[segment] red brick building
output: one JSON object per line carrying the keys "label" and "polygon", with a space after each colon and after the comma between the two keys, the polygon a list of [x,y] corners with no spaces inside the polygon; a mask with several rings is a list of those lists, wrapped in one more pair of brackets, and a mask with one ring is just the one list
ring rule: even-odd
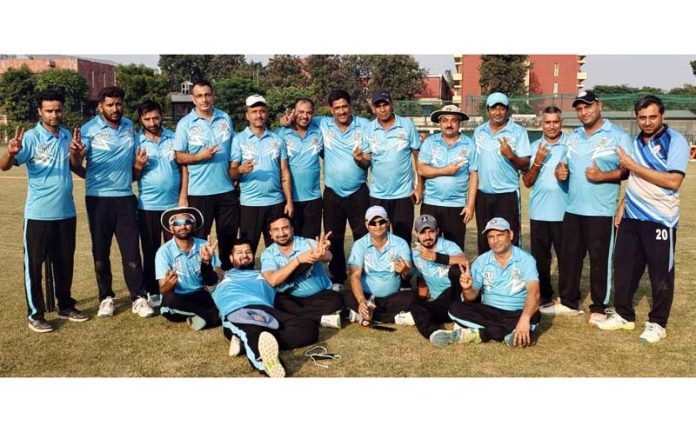
{"label": "red brick building", "polygon": [[27,65],[33,73],[38,73],[50,70],[72,70],[77,72],[84,77],[87,82],[89,89],[89,94],[88,98],[92,101],[96,101],[99,93],[104,87],[116,85],[116,64],[104,61],[91,60],[77,57],[61,56],[33,56],[30,58],[20,59],[16,58],[6,59],[0,59],[0,75],[11,68],[19,68],[23,65]]}
{"label": "red brick building", "polygon": [[431,101],[436,102],[451,101],[454,94],[451,87],[451,81],[444,75],[441,74],[437,75],[428,75],[423,81],[423,89],[415,95],[415,99],[423,101]]}
{"label": "red brick building", "polygon": [[[581,72],[581,67],[585,62],[585,55],[528,55],[528,61],[531,67],[526,78],[529,95],[548,95],[554,98],[559,98],[557,103],[564,110],[570,109],[571,96],[577,94],[587,76],[586,72]],[[453,82],[454,92],[453,101],[459,104],[465,112],[476,112],[481,96],[479,84],[479,70],[481,63],[480,55],[455,55],[455,72],[453,76]],[[564,95],[569,97],[563,98]]]}

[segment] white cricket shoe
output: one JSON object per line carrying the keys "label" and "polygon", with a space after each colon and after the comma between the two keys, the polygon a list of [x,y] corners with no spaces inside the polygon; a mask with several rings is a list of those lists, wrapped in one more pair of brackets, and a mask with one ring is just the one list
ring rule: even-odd
{"label": "white cricket shoe", "polygon": [[115,309],[114,301],[112,297],[107,297],[101,301],[98,311],[97,316],[100,318],[107,318],[113,316]]}
{"label": "white cricket shoe", "polygon": [[132,313],[136,313],[141,317],[145,318],[154,316],[155,314],[154,310],[151,308],[146,299],[142,297],[138,297],[132,304]]}

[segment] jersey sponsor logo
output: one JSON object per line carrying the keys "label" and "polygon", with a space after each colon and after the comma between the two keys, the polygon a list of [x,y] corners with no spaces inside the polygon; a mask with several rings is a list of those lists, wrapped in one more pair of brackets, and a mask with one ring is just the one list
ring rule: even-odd
{"label": "jersey sponsor logo", "polygon": [[312,137],[311,144],[310,143],[311,153],[313,155],[315,155],[319,153],[321,149],[319,137],[314,136],[316,137]]}
{"label": "jersey sponsor logo", "polygon": [[364,257],[364,268],[366,273],[369,273],[371,270],[378,271],[378,269],[375,263],[375,256],[371,253],[366,253]]}
{"label": "jersey sponsor logo", "polygon": [[227,123],[223,121],[220,121],[216,123],[217,127],[215,130],[215,136],[218,140],[222,141],[226,141],[230,136],[230,129]]}
{"label": "jersey sponsor logo", "polygon": [[200,126],[194,126],[189,129],[187,134],[188,140],[188,144],[192,146],[204,146],[205,144],[203,138],[203,128]]}
{"label": "jersey sponsor logo", "polygon": [[289,157],[293,157],[296,153],[300,153],[301,148],[300,150],[299,142],[296,140],[292,138],[286,138],[286,143]]}
{"label": "jersey sponsor logo", "polygon": [[598,140],[592,156],[592,159],[600,158],[606,156],[610,156],[615,155],[615,149],[614,151],[615,146],[611,145],[613,141],[611,138],[603,137]]}
{"label": "jersey sponsor logo", "polygon": [[240,145],[242,153],[242,160],[244,161],[253,160],[257,159],[258,154],[254,142],[245,142]]}
{"label": "jersey sponsor logo", "polygon": [[509,286],[509,290],[510,294],[516,293],[524,289],[526,285],[521,276],[521,272],[519,268],[513,268],[511,272],[511,280]]}
{"label": "jersey sponsor logo", "polygon": [[494,281],[494,275],[492,271],[487,271],[484,273],[483,282],[483,286],[486,291],[490,291],[492,289]]}
{"label": "jersey sponsor logo", "polygon": [[53,150],[54,150],[53,145],[49,144],[43,144],[45,145],[40,145],[36,148],[36,152],[33,158],[33,162],[38,165],[45,166],[50,166],[54,159]]}
{"label": "jersey sponsor logo", "polygon": [[97,133],[92,140],[92,147],[101,150],[106,151],[110,151],[111,149],[108,143],[109,141],[109,133],[106,131]]}
{"label": "jersey sponsor logo", "polygon": [[269,147],[266,151],[266,155],[270,157],[272,159],[276,159],[279,157],[280,151],[280,145],[277,139],[272,139],[274,140],[271,140],[268,147]]}

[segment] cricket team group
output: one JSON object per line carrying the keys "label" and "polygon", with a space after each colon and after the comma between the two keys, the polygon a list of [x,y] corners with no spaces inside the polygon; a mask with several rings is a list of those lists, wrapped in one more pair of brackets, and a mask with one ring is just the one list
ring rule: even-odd
{"label": "cricket team group", "polygon": [[[561,109],[548,105],[539,116],[543,136],[531,144],[526,129],[512,120],[509,97],[497,91],[487,96],[485,121],[474,130],[473,140],[460,131],[469,116],[456,105],[446,105],[429,116],[442,130],[421,140],[412,120],[395,114],[390,93],[375,89],[369,101],[373,120],[352,114],[350,93],[336,89],[327,96],[331,116],[314,116],[314,101],[302,97],[282,116],[280,129],[269,131],[267,99],[255,94],[246,98],[246,128],[236,133],[229,115],[215,107],[214,85],[202,79],[191,87],[194,108],[178,122],[175,132],[162,127],[162,107],[147,99],[138,106],[139,129],[123,115],[124,91],[116,86],[100,91],[97,116],[72,132],[61,125],[64,96],[51,90],[38,94],[38,124],[29,130],[17,128],[0,160],[2,171],[25,163],[28,181],[23,240],[28,329],[51,333],[42,286],[43,262],[50,261],[59,318],[79,323],[88,319],[71,295],[76,234],[72,173],[85,179],[86,205],[99,300],[98,317],[106,319],[115,313],[110,252],[113,237],[117,240],[134,315],[150,317],[158,312],[169,321],[186,323],[195,330],[221,326],[232,356],[244,354],[255,369],[272,377],[286,376],[278,351],[315,344],[321,326],[339,329],[345,321],[368,327],[383,323],[413,326],[435,346],[500,341],[512,347],[534,346],[540,334],[542,314],[583,315],[580,285],[585,254],[590,256],[588,324],[602,330],[634,330],[636,318],[632,300],[647,265],[653,300],[640,340],[653,344],[664,338],[674,292],[676,234],[679,217],[679,189],[686,172],[689,150],[686,138],[663,122],[664,105],[658,97],[647,95],[634,102],[639,134],[635,138],[602,116],[602,102],[592,90],[582,91],[571,103],[582,126],[564,133]],[[519,247],[521,220],[520,179],[531,190],[528,205],[531,252]],[[464,253],[466,225],[476,218],[478,256],[470,261]],[[557,296],[551,285],[552,248],[558,260]],[[345,244],[347,223],[355,240],[346,259]],[[266,243],[257,271],[255,254],[261,235]],[[625,194],[619,198],[621,182],[627,179]]]}

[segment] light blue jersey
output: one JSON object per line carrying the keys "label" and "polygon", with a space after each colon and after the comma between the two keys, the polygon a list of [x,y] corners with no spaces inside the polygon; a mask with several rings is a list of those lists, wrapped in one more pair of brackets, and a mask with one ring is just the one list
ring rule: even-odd
{"label": "light blue jersey", "polygon": [[420,149],[420,141],[413,121],[403,117],[395,116],[395,122],[389,130],[385,130],[379,123],[377,119],[371,121],[365,129],[363,144],[363,152],[372,156],[370,169],[371,173],[370,196],[380,199],[397,199],[409,197],[415,186],[412,159],[412,151]]}
{"label": "light blue jersey", "polygon": [[258,270],[246,270],[232,269],[225,273],[223,278],[218,284],[212,294],[213,299],[219,311],[220,316],[224,321],[228,314],[244,307],[262,305],[273,307],[275,296],[275,290],[269,285]]}
{"label": "light blue jersey", "polygon": [[366,294],[373,294],[377,297],[386,297],[398,291],[401,284],[401,280],[399,274],[395,272],[395,263],[402,257],[406,262],[411,263],[411,252],[407,243],[399,237],[387,232],[387,242],[381,252],[375,247],[369,234],[367,234],[354,243],[347,264],[351,266],[356,266],[362,268],[361,283]]}
{"label": "light blue jersey", "polygon": [[[631,172],[629,176],[625,196],[625,203],[624,218],[655,222],[670,227],[677,227],[679,220],[680,200],[678,191],[661,187],[646,180]],[[630,154],[637,163],[650,169],[664,173],[675,172],[685,175],[689,156],[689,145],[683,135],[665,125],[665,129],[659,135],[655,136],[646,144],[641,134],[633,141]]]}
{"label": "light blue jersey", "polygon": [[455,164],[462,165],[454,176],[441,176],[425,179],[424,204],[446,207],[466,207],[468,199],[469,176],[472,171],[477,171],[477,154],[472,140],[462,133],[457,142],[450,146],[442,139],[442,133],[437,133],[426,138],[421,147],[418,160],[434,168],[440,168]]}
{"label": "light blue jersey", "polygon": [[[417,271],[417,276],[423,277],[428,288],[429,292],[431,298],[437,298],[447,289],[452,285],[448,276],[450,266],[421,259],[418,247],[412,250],[414,265]],[[452,241],[447,240],[442,237],[438,237],[435,247],[435,252],[450,255],[462,255],[463,253],[460,247]]]}
{"label": "light blue jersey", "polygon": [[228,114],[221,110],[215,108],[210,121],[197,115],[195,108],[177,123],[175,138],[174,150],[191,154],[196,154],[205,149],[217,145],[220,149],[212,159],[188,165],[189,175],[188,194],[196,196],[214,195],[231,191],[234,187],[229,174],[229,167],[231,144],[234,133],[232,121]]}
{"label": "light blue jersey", "polygon": [[509,119],[507,124],[495,134],[491,130],[488,121],[475,128],[474,137],[478,159],[478,178],[479,182],[478,189],[486,193],[495,194],[519,191],[519,173],[516,167],[505,157],[501,154],[499,139],[507,138],[510,146],[517,157],[527,157],[531,155],[531,147],[526,129]]}
{"label": "light blue jersey", "polygon": [[70,155],[69,148],[72,136],[68,129],[60,127],[57,136],[45,129],[39,121],[36,127],[25,133],[22,142],[22,148],[15,157],[15,161],[18,165],[27,164],[28,190],[25,206],[24,215],[25,219],[40,220],[57,220],[75,217],[76,213],[73,198],[73,185],[69,159]]}
{"label": "light blue jersey", "polygon": [[[292,281],[283,283],[276,287],[277,290],[296,297],[308,297],[318,293],[324,290],[331,289],[332,284],[325,272],[321,262],[317,262],[303,274]],[[273,271],[287,266],[289,262],[297,256],[316,247],[316,241],[297,236],[294,236],[293,247],[290,255],[285,255],[280,249],[276,243],[274,243],[264,251],[261,257],[261,272]]]}
{"label": "light blue jersey", "polygon": [[620,146],[630,154],[631,139],[625,131],[604,118],[602,126],[587,138],[583,127],[577,127],[567,140],[567,160],[569,172],[569,196],[567,212],[583,216],[613,216],[615,211],[620,187],[620,183],[595,183],[588,180],[585,174],[585,170],[592,167],[594,162],[603,172],[619,169],[619,159],[615,149]]}
{"label": "light blue jersey", "polygon": [[114,128],[107,124],[101,116],[98,115],[81,127],[81,139],[86,149],[86,196],[115,197],[132,196],[132,172],[135,159],[135,151],[138,145],[133,124],[128,118],[122,118],[118,128]]}
{"label": "light blue jersey", "polygon": [[323,152],[323,142],[320,129],[310,124],[303,138],[298,133],[291,128],[284,127],[277,130],[276,132],[285,142],[287,150],[289,168],[292,176],[292,194],[294,202],[300,202],[313,200],[321,198],[320,185],[320,158]]}
{"label": "light blue jersey", "polygon": [[488,251],[476,258],[471,268],[471,272],[473,280],[473,287],[482,291],[482,304],[509,311],[515,311],[522,310],[527,296],[527,282],[539,280],[535,259],[531,255],[519,247],[512,245],[512,254],[504,268],[496,261],[493,250]]}
{"label": "light blue jersey", "polygon": [[181,184],[181,170],[175,159],[174,144],[174,132],[163,127],[159,142],[155,142],[149,138],[141,131],[138,136],[139,148],[143,148],[147,152],[148,160],[141,173],[138,183],[138,208],[143,210],[156,211],[162,211],[177,206]]}
{"label": "light blue jersey", "polygon": [[[204,289],[204,284],[201,272],[201,262],[200,251],[207,242],[203,239],[192,237],[193,245],[190,251],[186,253],[179,248],[174,238],[166,242],[158,249],[155,259],[155,276],[157,280],[165,279],[167,270],[175,269],[178,277],[178,281],[174,288],[175,293],[183,295],[191,294],[201,289]],[[220,267],[221,263],[217,255],[213,254],[211,261],[212,267]]]}
{"label": "light blue jersey", "polygon": [[284,140],[278,135],[266,129],[260,138],[247,127],[236,135],[232,143],[231,161],[241,163],[252,160],[254,161],[253,172],[242,174],[240,178],[240,204],[246,206],[268,206],[285,202],[281,181],[281,160],[288,160],[287,150]]}
{"label": "light blue jersey", "polygon": [[540,146],[544,145],[549,148],[549,152],[543,162],[529,196],[529,216],[531,220],[558,222],[563,220],[568,200],[568,181],[558,181],[555,176],[555,170],[559,162],[564,159],[567,151],[568,134],[562,134],[559,140],[553,144],[545,143],[543,137],[532,143],[532,156],[530,160],[530,169],[535,160],[535,156]]}
{"label": "light blue jersey", "polygon": [[324,176],[325,186],[330,188],[339,196],[345,198],[359,189],[367,180],[367,170],[359,167],[354,160],[353,151],[357,148],[361,148],[364,134],[364,129],[370,121],[362,117],[353,115],[351,122],[344,133],[337,125],[333,117],[314,117],[312,123],[318,125],[322,135],[324,146]]}

